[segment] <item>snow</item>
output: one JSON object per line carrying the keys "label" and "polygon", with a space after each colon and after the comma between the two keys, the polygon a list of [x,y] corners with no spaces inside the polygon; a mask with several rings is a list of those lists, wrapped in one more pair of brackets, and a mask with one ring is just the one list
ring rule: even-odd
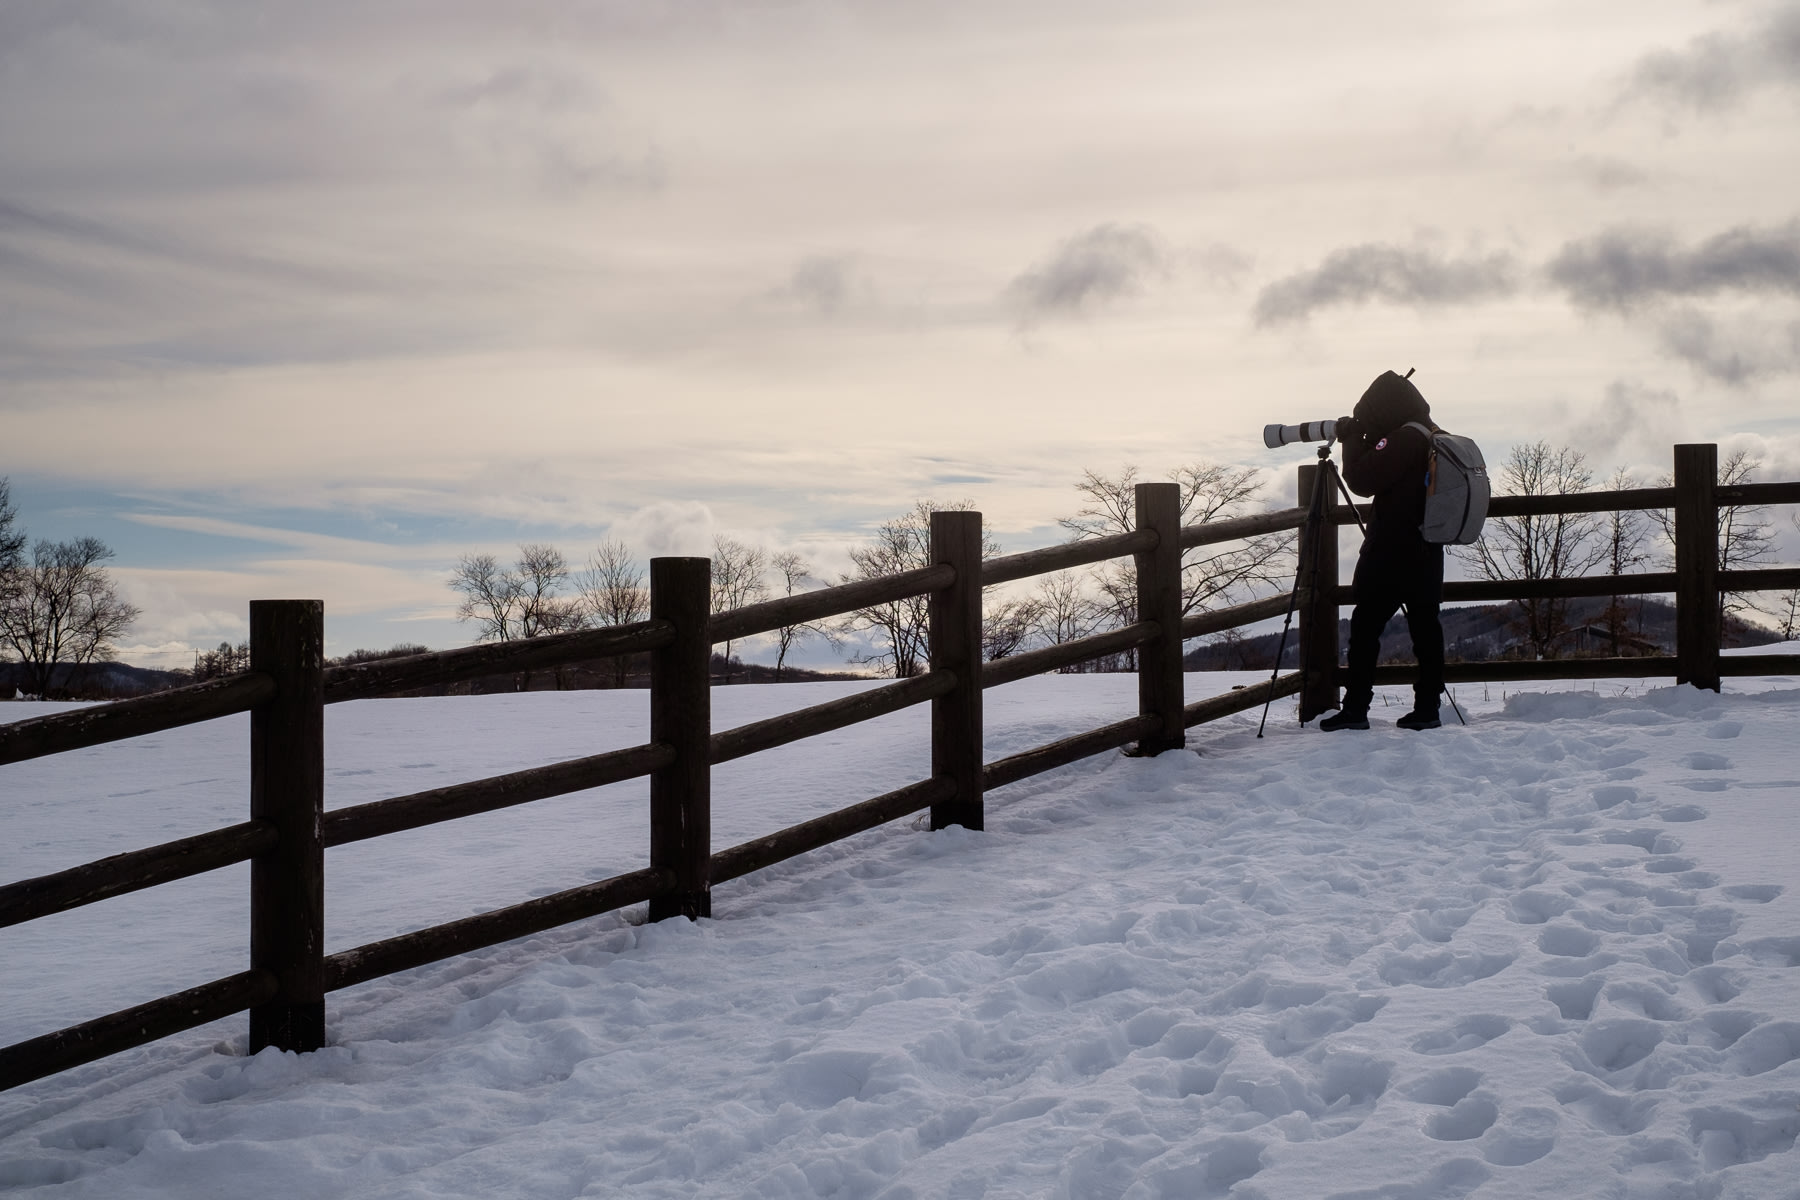
{"label": "snow", "polygon": [[[46,1197],[269,1196],[1238,1197],[1800,1197],[1800,865],[1800,758],[1794,748],[1800,681],[1728,679],[1723,696],[1641,681],[1459,688],[1471,724],[1417,735],[1392,728],[1405,693],[1384,692],[1369,733],[1319,734],[1279,703],[1260,741],[1254,712],[1190,731],[1190,751],[1142,760],[1107,754],[991,794],[985,833],[896,823],[716,889],[712,920],[641,925],[641,911],[610,915],[333,994],[326,1050],[244,1058],[241,1016],[0,1094],[0,1187]],[[335,950],[640,866],[647,851],[647,788],[639,781],[329,852],[328,949]],[[12,880],[245,819],[248,738],[241,718],[0,769],[0,878]],[[23,1038],[243,968],[246,872],[240,867],[0,932],[0,1044]],[[328,804],[334,807],[630,744],[645,738],[643,693],[579,693],[363,702],[328,709]],[[923,776],[927,760],[925,712],[915,710],[717,769],[714,845],[724,847]],[[1127,715],[1136,703],[1132,676],[1050,676],[987,693],[990,758]],[[837,683],[715,690],[720,729],[866,686]],[[1190,675],[1190,699],[1257,677]],[[13,703],[0,720],[57,707]]]}

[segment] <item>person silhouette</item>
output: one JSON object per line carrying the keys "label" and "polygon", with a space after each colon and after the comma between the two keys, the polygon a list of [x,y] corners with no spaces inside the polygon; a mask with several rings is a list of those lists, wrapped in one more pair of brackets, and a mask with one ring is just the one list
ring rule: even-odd
{"label": "person silhouette", "polygon": [[1432,429],[1429,405],[1411,379],[1411,369],[1405,377],[1388,370],[1375,379],[1355,405],[1352,416],[1338,418],[1334,432],[1343,450],[1343,480],[1354,493],[1373,498],[1372,513],[1353,577],[1353,610],[1344,697],[1339,712],[1320,721],[1320,730],[1366,729],[1382,632],[1396,611],[1404,607],[1418,669],[1413,710],[1395,722],[1401,728],[1421,730],[1439,727],[1439,696],[1443,690],[1444,640],[1439,615],[1444,574],[1444,546],[1426,542],[1420,531],[1425,511]]}

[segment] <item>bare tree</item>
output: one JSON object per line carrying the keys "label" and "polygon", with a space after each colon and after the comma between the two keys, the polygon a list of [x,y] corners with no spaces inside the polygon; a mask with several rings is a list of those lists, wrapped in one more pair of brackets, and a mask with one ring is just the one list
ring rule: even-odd
{"label": "bare tree", "polygon": [[[633,559],[625,543],[615,538],[601,542],[589,557],[586,568],[574,577],[576,599],[588,624],[606,627],[630,624],[647,619],[649,612],[649,593],[644,584],[644,575]],[[622,688],[629,680],[632,655],[616,655],[610,661],[614,685]]]}
{"label": "bare tree", "polygon": [[[1480,540],[1458,554],[1490,580],[1560,579],[1581,576],[1607,554],[1598,513],[1525,516],[1488,520]],[[1566,495],[1587,490],[1593,479],[1583,454],[1567,446],[1553,448],[1543,440],[1514,446],[1500,472],[1502,495]],[[1536,658],[1554,658],[1567,630],[1568,598],[1539,598],[1520,601],[1519,631]]]}
{"label": "bare tree", "polygon": [[[721,613],[763,600],[768,596],[768,587],[764,577],[769,566],[765,549],[720,534],[714,538],[714,554],[711,561],[711,612]],[[724,642],[725,683],[730,682],[732,659],[732,640]]]}
{"label": "bare tree", "polygon": [[[821,637],[834,646],[839,642],[838,634],[830,625],[814,621],[782,626],[776,630],[778,655],[775,671],[777,681],[782,678],[786,658],[793,648],[809,637]],[[816,581],[810,563],[795,551],[782,551],[772,557],[774,569],[781,578],[782,595],[790,597],[804,590],[803,584]]]}
{"label": "bare tree", "polygon": [[999,600],[984,607],[982,631],[982,653],[985,661],[994,661],[1020,652],[1043,626],[1043,602],[1034,595]]}
{"label": "bare tree", "polygon": [[[1032,597],[1037,601],[1037,634],[1046,644],[1057,645],[1085,637],[1095,632],[1106,614],[1103,607],[1089,591],[1081,575],[1073,571],[1065,570],[1041,577]],[[1078,673],[1095,669],[1091,663],[1081,663],[1061,668],[1062,673]]]}
{"label": "bare tree", "polygon": [[[1716,532],[1719,570],[1746,569],[1769,560],[1774,550],[1775,529],[1767,517],[1767,505],[1723,505],[1718,505]],[[1763,463],[1741,449],[1730,453],[1717,468],[1717,485],[1730,486],[1750,482]],[[1754,595],[1745,591],[1722,591],[1719,598],[1720,628],[1724,630],[1726,617],[1757,608]],[[1669,558],[1672,562],[1675,533],[1673,512],[1660,510],[1653,513],[1667,541]],[[1672,476],[1659,477],[1658,486],[1672,486]]]}
{"label": "bare tree", "polygon": [[[854,663],[878,665],[891,671],[897,679],[916,676],[929,659],[929,598],[919,596],[854,611],[843,617],[838,629],[843,633],[870,632],[874,643],[864,652],[851,658]],[[974,507],[968,500],[942,503],[919,499],[910,510],[878,527],[871,543],[850,549],[854,569],[842,582],[874,579],[930,566],[930,516],[933,511],[968,511]],[[996,555],[999,546],[984,529],[981,555],[985,559]]]}
{"label": "bare tree", "polygon": [[3,578],[22,565],[23,553],[27,540],[25,531],[15,528],[16,510],[10,499],[10,486],[8,478],[0,476],[0,578]]}
{"label": "bare tree", "polygon": [[[1649,558],[1643,546],[1649,532],[1649,519],[1643,510],[1623,509],[1604,514],[1599,534],[1604,544],[1604,562],[1608,574],[1615,577],[1623,575],[1644,564]],[[1631,610],[1626,598],[1614,593],[1602,615],[1613,656],[1619,656],[1621,643],[1630,625]],[[1637,488],[1640,482],[1626,469],[1618,467],[1604,485],[1607,491],[1623,491]],[[1642,596],[1635,597],[1641,626]]]}
{"label": "bare tree", "polygon": [[111,660],[115,642],[140,615],[140,610],[121,599],[103,563],[114,553],[96,538],[85,537],[60,543],[42,539],[33,544],[29,561],[15,553],[13,565],[0,574],[0,649],[18,658],[24,667],[27,688],[37,696],[49,697],[58,665],[74,669],[93,662]]}
{"label": "bare tree", "polygon": [[[1186,550],[1182,557],[1183,615],[1248,598],[1263,589],[1284,586],[1294,535],[1284,532]],[[1263,489],[1258,472],[1252,468],[1239,468],[1200,461],[1174,469],[1168,478],[1180,486],[1181,523],[1185,526],[1244,515]],[[1078,540],[1128,532],[1135,527],[1135,487],[1140,472],[1129,464],[1111,478],[1087,469],[1075,486],[1084,503],[1073,516],[1059,520]],[[1134,563],[1128,559],[1103,563],[1093,569],[1097,598],[1107,624],[1119,627],[1135,622],[1137,587]],[[1136,657],[1128,652],[1121,660],[1128,667]]]}
{"label": "bare tree", "polygon": [[[501,568],[492,554],[463,555],[448,585],[461,596],[456,618],[478,623],[477,641],[504,641],[528,639],[580,628],[585,616],[577,602],[561,595],[569,574],[566,559],[558,549],[542,543],[521,544],[515,566]],[[521,672],[516,683],[518,690],[529,690],[532,671]],[[555,674],[559,688],[566,681],[560,667]]]}

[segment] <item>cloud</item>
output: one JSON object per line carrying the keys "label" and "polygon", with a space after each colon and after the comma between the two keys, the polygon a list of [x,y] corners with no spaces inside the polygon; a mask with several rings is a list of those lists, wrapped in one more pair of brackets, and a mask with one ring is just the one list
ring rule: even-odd
{"label": "cloud", "polygon": [[1332,251],[1318,267],[1276,281],[1262,288],[1253,310],[1257,324],[1265,326],[1304,320],[1319,309],[1377,301],[1434,307],[1506,297],[1517,289],[1518,273],[1514,257],[1505,251],[1454,259],[1428,247],[1367,243]]}
{"label": "cloud", "polygon": [[1650,172],[1639,166],[1626,160],[1606,155],[1584,155],[1573,160],[1568,170],[1577,180],[1600,192],[1610,192],[1647,186],[1655,181]]}
{"label": "cloud", "polygon": [[1114,301],[1143,293],[1149,284],[1171,274],[1171,256],[1158,232],[1148,226],[1105,223],[1069,238],[1045,258],[1014,279],[1006,288],[1006,295],[1019,309],[1026,324],[1045,318],[1081,316]]}
{"label": "cloud", "polygon": [[788,279],[768,293],[769,299],[826,317],[837,316],[853,305],[872,299],[873,288],[859,270],[853,255],[810,255],[797,263]]}
{"label": "cloud", "polygon": [[1646,97],[1704,112],[1719,112],[1734,106],[1749,93],[1766,85],[1800,85],[1800,5],[1789,4],[1772,12],[1760,27],[1743,34],[1713,32],[1695,39],[1682,49],[1657,51],[1639,59],[1627,84],[1627,95]]}
{"label": "cloud", "polygon": [[1616,229],[1566,244],[1546,267],[1546,274],[1577,306],[1625,311],[1662,298],[1708,296],[1724,291],[1800,295],[1800,223],[1800,219],[1772,229],[1736,228],[1714,236],[1690,249],[1678,246],[1670,235],[1653,231]]}
{"label": "cloud", "polygon": [[1673,390],[1657,388],[1632,380],[1620,379],[1610,384],[1600,405],[1577,420],[1571,429],[1571,441],[1578,449],[1605,448],[1610,452],[1634,450],[1650,457],[1666,454],[1668,446],[1680,438],[1679,399]]}
{"label": "cloud", "polygon": [[661,556],[710,556],[717,523],[709,506],[696,501],[663,501],[640,508],[615,526],[614,532],[644,559]]}
{"label": "cloud", "polygon": [[1685,361],[1703,376],[1733,386],[1741,386],[1768,376],[1800,372],[1800,321],[1789,321],[1783,326],[1741,320],[1725,331],[1714,318],[1697,310],[1685,309],[1667,318],[1659,330],[1659,343],[1665,351]]}

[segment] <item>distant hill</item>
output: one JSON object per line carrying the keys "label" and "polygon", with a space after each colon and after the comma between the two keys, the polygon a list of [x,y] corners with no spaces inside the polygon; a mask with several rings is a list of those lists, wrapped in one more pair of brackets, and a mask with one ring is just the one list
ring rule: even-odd
{"label": "distant hill", "polygon": [[[1562,657],[1664,655],[1675,653],[1675,612],[1674,605],[1652,598],[1631,598],[1627,636],[1616,650],[1604,635],[1602,617],[1610,599],[1601,597],[1570,600],[1569,623],[1577,629],[1561,650]],[[1515,601],[1503,604],[1446,608],[1440,614],[1445,634],[1447,658],[1451,661],[1491,661],[1526,655],[1514,626],[1522,609]],[[1272,670],[1279,632],[1238,639],[1212,637],[1183,655],[1186,670]],[[1383,632],[1381,662],[1411,662],[1410,639],[1403,616],[1396,615]],[[1766,645],[1781,639],[1773,632],[1732,617],[1726,621],[1725,646]],[[1281,666],[1290,669],[1298,665],[1297,638],[1290,630]],[[1339,623],[1340,646],[1348,646],[1350,625],[1347,615]]]}
{"label": "distant hill", "polygon": [[[59,667],[53,677],[52,694],[59,697],[94,700],[122,699],[161,691],[193,682],[192,672],[138,667],[110,661],[73,668]],[[419,689],[405,693],[410,696],[501,693],[522,690],[584,690],[619,686],[611,659],[573,664],[558,671],[543,669],[532,672],[528,681],[510,673],[467,682]],[[712,677],[716,684],[766,683],[856,679],[865,677],[852,672],[829,672],[786,666],[778,677],[773,666],[747,664],[734,657],[728,665],[722,654],[712,655]],[[11,699],[25,688],[25,673],[18,663],[0,663],[0,700]],[[374,661],[422,652],[426,648],[409,646],[392,651],[356,651],[331,663]],[[623,687],[648,687],[648,655],[633,656]]]}
{"label": "distant hill", "polygon": [[[75,667],[59,666],[52,676],[52,693],[86,699],[121,699],[168,689],[192,681],[186,672],[143,668],[115,662],[106,662]],[[0,662],[0,699],[11,698],[25,687],[25,672],[20,664]]]}

